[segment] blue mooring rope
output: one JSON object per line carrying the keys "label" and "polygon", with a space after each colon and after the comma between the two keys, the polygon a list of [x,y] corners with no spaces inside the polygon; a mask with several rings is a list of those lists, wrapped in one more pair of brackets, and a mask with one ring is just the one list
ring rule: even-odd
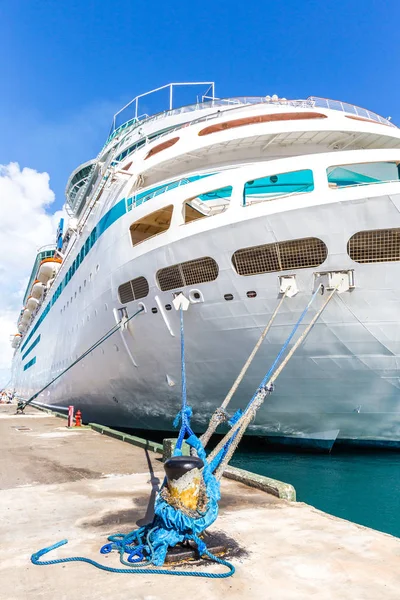
{"label": "blue mooring rope", "polygon": [[[159,574],[179,576],[192,576],[217,579],[229,577],[235,573],[235,567],[229,562],[217,557],[208,550],[204,541],[197,536],[196,531],[203,531],[214,522],[218,513],[219,487],[207,463],[204,449],[190,427],[191,409],[187,404],[183,311],[181,306],[180,313],[181,349],[182,406],[175,421],[182,422],[174,455],[179,455],[184,438],[188,435],[188,443],[196,448],[198,454],[204,461],[203,477],[206,485],[208,500],[206,512],[199,515],[199,519],[193,519],[170,506],[160,497],[156,500],[155,516],[152,524],[132,531],[127,534],[115,534],[108,537],[109,542],[100,549],[100,554],[107,554],[114,550],[119,552],[120,562],[130,568],[115,568],[104,565],[92,559],[80,556],[42,561],[42,556],[66,544],[68,540],[62,540],[31,555],[32,564],[43,566],[71,562],[84,562],[105,571],[122,574]],[[200,556],[206,556],[214,562],[229,568],[227,573],[213,573],[197,571],[182,571],[153,567],[162,564],[169,544],[174,545],[183,540],[191,540],[195,542]],[[128,559],[123,557],[128,553]]]}
{"label": "blue mooring rope", "polygon": [[[228,568],[230,570],[226,573],[212,573],[197,571],[183,571],[142,567],[136,567],[133,563],[130,568],[120,569],[107,566],[89,558],[79,556],[56,559],[45,561],[40,560],[42,556],[68,543],[67,538],[57,543],[42,549],[36,553],[32,554],[31,561],[34,565],[44,566],[72,562],[83,562],[91,565],[99,569],[109,572],[123,574],[154,574],[180,576],[192,576],[216,579],[229,577],[234,574],[235,568],[231,563],[217,557],[207,550],[203,550],[203,554],[207,555],[211,560]],[[200,541],[197,536],[193,536],[194,541]]]}

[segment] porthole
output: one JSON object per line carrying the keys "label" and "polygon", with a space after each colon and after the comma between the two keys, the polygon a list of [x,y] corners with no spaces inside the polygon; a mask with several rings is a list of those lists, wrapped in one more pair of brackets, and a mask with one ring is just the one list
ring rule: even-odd
{"label": "porthole", "polygon": [[234,296],[231,294],[226,294],[225,293],[224,298],[226,301],[230,301],[233,300]]}
{"label": "porthole", "polygon": [[95,309],[94,311],[94,315],[96,318],[97,314],[97,309]]}
{"label": "porthole", "polygon": [[96,267],[96,274],[99,270],[99,264],[97,264]]}
{"label": "porthole", "polygon": [[172,310],[172,308],[171,304],[166,304],[165,307],[166,310],[168,311]]}
{"label": "porthole", "polygon": [[155,307],[154,306],[151,310],[153,314],[156,314],[158,311],[159,310]]}
{"label": "porthole", "polygon": [[87,317],[87,321],[91,320],[90,319],[90,315],[88,313]]}
{"label": "porthole", "polygon": [[85,279],[84,281],[84,287],[86,287],[86,283],[87,283]]}
{"label": "porthole", "polygon": [[79,293],[81,293],[81,289],[82,289],[80,285],[79,287]]}
{"label": "porthole", "polygon": [[67,301],[67,308],[69,305],[69,301]]}
{"label": "porthole", "polygon": [[119,347],[115,344],[113,346],[116,352],[118,352],[119,351]]}
{"label": "porthole", "polygon": [[255,298],[257,295],[258,294],[254,291],[248,291],[246,294],[248,298]]}
{"label": "porthole", "polygon": [[104,305],[105,312],[106,311],[108,310],[108,306],[106,302]]}
{"label": "porthole", "polygon": [[89,277],[89,281],[93,280],[92,279],[92,273],[90,273]]}

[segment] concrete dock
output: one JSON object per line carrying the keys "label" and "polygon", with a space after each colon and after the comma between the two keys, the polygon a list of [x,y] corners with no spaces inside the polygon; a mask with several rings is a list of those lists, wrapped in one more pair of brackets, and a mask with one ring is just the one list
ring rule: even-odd
{"label": "concrete dock", "polygon": [[[134,574],[130,575],[107,573],[82,562],[47,566],[34,566],[30,561],[31,554],[64,538],[69,539],[69,544],[46,556],[43,560],[76,555],[90,557],[109,566],[120,567],[119,558],[115,553],[104,556],[98,554],[108,535],[119,531],[126,532],[152,519],[152,500],[164,475],[160,455],[85,428],[68,430],[64,420],[29,407],[24,415],[15,415],[15,406],[0,404],[0,600],[19,600],[30,598],[49,600],[101,599],[111,597],[121,600],[152,600],[195,597],[211,600],[248,598],[281,600],[302,598],[369,600],[400,598],[400,539],[333,517],[305,504],[290,502],[232,480],[223,479],[219,518],[210,531],[221,532],[233,539],[238,547],[231,560],[237,569],[235,575],[227,579],[207,579]],[[220,566],[196,562],[196,568],[212,572],[223,571]],[[178,568],[193,569],[193,564]]]}

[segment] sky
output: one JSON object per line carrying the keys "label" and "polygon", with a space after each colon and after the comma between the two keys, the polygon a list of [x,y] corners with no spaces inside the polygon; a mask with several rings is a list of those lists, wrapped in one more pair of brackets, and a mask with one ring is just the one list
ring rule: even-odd
{"label": "sky", "polygon": [[8,335],[15,332],[16,321],[37,248],[53,241],[58,219],[64,203],[64,189],[71,171],[81,163],[96,156],[106,139],[114,113],[136,95],[173,81],[215,81],[217,97],[276,94],[288,98],[305,98],[311,95],[344,100],[370,109],[400,124],[400,3],[396,1],[350,0],[333,2],[286,0],[282,2],[266,0],[200,2],[113,0],[14,0],[10,2],[0,0],[0,54],[2,58],[0,76],[0,238],[3,250],[0,254],[0,387],[7,382],[12,354]]}

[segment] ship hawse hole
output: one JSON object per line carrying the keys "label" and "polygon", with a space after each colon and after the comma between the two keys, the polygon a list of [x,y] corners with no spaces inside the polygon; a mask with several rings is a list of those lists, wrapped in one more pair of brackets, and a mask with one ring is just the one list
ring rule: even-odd
{"label": "ship hawse hole", "polygon": [[390,229],[386,229],[365,231],[361,231],[353,235],[349,240],[347,246],[347,251],[350,258],[356,262],[361,263],[391,262],[400,261],[400,228],[394,228]]}
{"label": "ship hawse hole", "polygon": [[246,276],[258,274],[306,268],[312,268],[320,265],[326,260],[328,253],[327,248],[323,241],[317,238],[305,238],[302,239],[279,242],[250,247],[238,250],[232,255],[232,263],[237,273]]}
{"label": "ship hawse hole", "polygon": [[202,258],[189,261],[161,269],[156,273],[156,278],[161,291],[166,291],[192,285],[214,281],[218,277],[219,269],[215,260],[210,257],[204,257]]}
{"label": "ship hawse hole", "polygon": [[159,144],[151,149],[147,154],[145,158],[145,160],[146,160],[151,157],[166,149],[171,147],[178,142],[180,138],[176,137]]}
{"label": "ship hawse hole", "polygon": [[248,125],[265,123],[269,122],[302,120],[313,119],[322,119],[327,118],[327,115],[311,112],[302,112],[298,113],[292,112],[294,113],[286,113],[268,114],[242,118],[215,124],[202,129],[198,134],[200,136],[205,136],[217,132]]}
{"label": "ship hawse hole", "polygon": [[133,223],[130,227],[130,233],[133,246],[134,246],[144,241],[169,229],[173,211],[173,205],[169,205],[159,210],[149,214]]}
{"label": "ship hawse hole", "polygon": [[147,281],[144,277],[138,277],[119,286],[118,291],[120,302],[123,304],[146,297],[149,292],[149,285]]}

